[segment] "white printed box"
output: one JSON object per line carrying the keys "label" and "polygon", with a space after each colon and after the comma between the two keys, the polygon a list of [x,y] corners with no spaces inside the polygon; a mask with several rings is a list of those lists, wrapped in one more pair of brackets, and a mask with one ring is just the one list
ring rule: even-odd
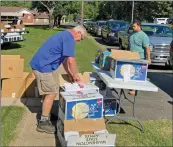
{"label": "white printed box", "polygon": [[[91,118],[95,119],[104,117],[103,116],[103,96],[99,93],[94,90],[87,90],[89,91],[84,91],[76,92],[78,91],[68,92],[60,92],[59,108],[60,107],[61,108],[59,116],[64,119],[67,120],[78,119]],[[61,111],[62,109],[62,113]],[[62,116],[63,115],[65,116]]]}

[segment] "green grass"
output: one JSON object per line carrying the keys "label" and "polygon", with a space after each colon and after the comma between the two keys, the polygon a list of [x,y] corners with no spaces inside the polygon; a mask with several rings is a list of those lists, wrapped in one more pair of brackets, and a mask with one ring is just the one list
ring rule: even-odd
{"label": "green grass", "polygon": [[[53,30],[49,30],[36,28],[28,28],[29,32],[29,33],[25,35],[26,40],[22,42],[18,42],[17,44],[12,44],[3,48],[6,50],[2,50],[2,54],[14,55],[18,54],[24,56],[25,62],[25,66],[24,70],[27,71],[31,71],[31,69],[29,65],[29,63],[32,57],[43,43],[47,39],[58,31],[64,30],[62,28]],[[76,55],[78,66],[80,72],[85,71],[91,71],[92,69],[91,64],[90,66],[90,61],[93,61],[94,59],[95,53],[99,46],[93,42],[94,41],[89,38],[87,38],[77,43],[76,46]]]}
{"label": "green grass", "polygon": [[19,123],[20,122],[25,111],[25,108],[21,107],[12,107],[14,106],[7,107],[3,106],[2,108],[1,106],[1,132],[2,130],[1,135],[1,146],[8,146],[10,143],[14,138],[17,132],[17,128],[16,128]]}
{"label": "green grass", "polygon": [[128,123],[133,125],[128,125],[124,123],[121,121],[116,121],[111,124],[109,124],[108,123],[107,128],[110,133],[116,133],[116,146],[172,146],[172,121],[170,120],[162,119],[164,120],[160,120],[152,121],[153,120],[148,121],[144,121],[142,122],[144,126],[144,133],[143,133],[138,129],[133,126],[139,127],[138,126],[138,124],[134,122],[131,121]]}

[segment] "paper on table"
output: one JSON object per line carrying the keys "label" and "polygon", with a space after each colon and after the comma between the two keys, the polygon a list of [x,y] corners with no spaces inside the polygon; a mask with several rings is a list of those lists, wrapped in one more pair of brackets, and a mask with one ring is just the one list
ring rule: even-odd
{"label": "paper on table", "polygon": [[124,74],[122,75],[124,75],[123,79],[124,77],[124,82],[126,82],[130,81],[130,75],[131,69],[130,71],[131,67],[130,65],[127,65],[125,69],[124,70]]}

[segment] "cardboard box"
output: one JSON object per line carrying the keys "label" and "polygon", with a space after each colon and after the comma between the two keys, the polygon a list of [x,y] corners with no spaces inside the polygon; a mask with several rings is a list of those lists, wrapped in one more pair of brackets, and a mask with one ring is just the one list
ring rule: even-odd
{"label": "cardboard box", "polygon": [[110,68],[110,73],[112,77],[112,78],[120,80],[124,80],[125,82],[132,81],[141,82],[145,82],[147,77],[148,61],[146,60],[112,60],[111,69]]}
{"label": "cardboard box", "polygon": [[114,98],[106,98],[102,100],[104,101],[104,102],[103,109],[104,109],[103,114],[105,116],[115,116],[116,112],[116,99]]}
{"label": "cardboard box", "polygon": [[22,77],[20,78],[14,78],[6,79],[2,79],[2,98],[10,98],[8,97],[12,98],[10,97],[15,98],[20,98],[25,97],[25,89],[26,79],[29,73],[25,72],[24,72]]}
{"label": "cardboard box", "polygon": [[[57,135],[62,146],[74,146],[72,145],[73,143],[71,142],[77,143],[82,141],[80,137],[80,134],[83,139],[83,136],[89,135],[89,134],[94,136],[89,136],[92,138],[96,137],[99,138],[100,134],[108,136],[107,135],[109,134],[107,130],[106,129],[105,123],[103,118],[101,119],[95,119],[97,120],[91,119],[73,120],[65,120],[64,124],[60,119],[58,119],[57,128]],[[114,140],[112,137],[111,139],[113,143],[113,147],[115,143],[115,133],[114,135]],[[105,144],[102,139],[102,142],[98,142],[94,144]],[[72,142],[72,137],[71,139],[71,137],[75,136],[75,137]],[[86,144],[85,145],[81,143],[82,146],[85,146]],[[78,143],[79,146],[80,143]],[[92,146],[94,145],[92,144],[91,144]],[[108,138],[110,137],[105,137]],[[93,139],[92,141],[94,141]],[[107,140],[106,142],[108,142]]]}
{"label": "cardboard box", "polygon": [[26,79],[26,83],[25,90],[26,88],[25,92],[25,96],[27,97],[36,98],[34,97],[39,97],[39,95],[36,81],[35,76],[33,72],[30,72],[27,77]]}
{"label": "cardboard box", "polygon": [[111,61],[110,63],[110,58],[107,57],[111,55],[111,52],[107,51],[105,51],[101,53],[99,62],[99,66],[101,69],[108,70],[110,69],[110,65]]}
{"label": "cardboard box", "polygon": [[61,95],[59,103],[59,106],[62,110],[62,114],[60,110],[59,114],[60,113],[59,115],[63,121],[66,120],[76,119],[91,118],[95,119],[98,118],[102,118],[103,116],[103,96],[99,93],[94,90],[87,90],[79,92],[79,93],[75,91],[71,92],[62,92],[60,93]]}
{"label": "cardboard box", "polygon": [[[60,74],[59,76],[59,80],[60,86],[64,86],[64,83],[70,83],[69,79],[67,74]],[[84,74],[80,73],[79,74],[80,79],[81,78],[82,83],[90,83],[90,74],[87,72],[82,73]]]}
{"label": "cardboard box", "polygon": [[116,135],[114,134],[83,134],[85,135],[77,136],[78,135],[70,136],[68,137],[67,146],[88,146],[93,147],[97,146],[102,147],[106,146],[109,147],[114,147],[115,145]]}
{"label": "cardboard box", "polygon": [[68,134],[68,132],[72,134],[80,134],[78,135],[85,134],[95,134],[93,133],[101,130],[106,130],[105,122],[103,118],[97,119],[91,119],[91,118],[76,120],[64,120],[64,122],[59,118],[61,117],[58,117],[57,124],[57,128],[60,132],[63,138],[64,137],[65,139],[65,135],[66,133],[66,138],[68,138],[67,135],[70,136],[70,134]]}
{"label": "cardboard box", "polygon": [[22,56],[18,55],[1,55],[1,78],[19,78],[23,76],[24,64],[24,58]]}

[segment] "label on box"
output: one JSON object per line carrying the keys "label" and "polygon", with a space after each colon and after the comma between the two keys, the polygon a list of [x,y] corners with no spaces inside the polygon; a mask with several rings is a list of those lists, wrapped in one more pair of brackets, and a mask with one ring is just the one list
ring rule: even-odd
{"label": "label on box", "polygon": [[69,137],[67,142],[67,146],[93,146],[91,147],[96,146],[107,146],[112,147],[110,146],[114,147],[115,143],[116,135],[114,134],[87,134],[83,135],[81,137],[77,136],[71,136]]}
{"label": "label on box", "polygon": [[92,118],[102,118],[103,100],[102,98],[97,98],[99,99],[93,99],[83,100],[67,102],[66,115],[66,119],[75,119]]}

